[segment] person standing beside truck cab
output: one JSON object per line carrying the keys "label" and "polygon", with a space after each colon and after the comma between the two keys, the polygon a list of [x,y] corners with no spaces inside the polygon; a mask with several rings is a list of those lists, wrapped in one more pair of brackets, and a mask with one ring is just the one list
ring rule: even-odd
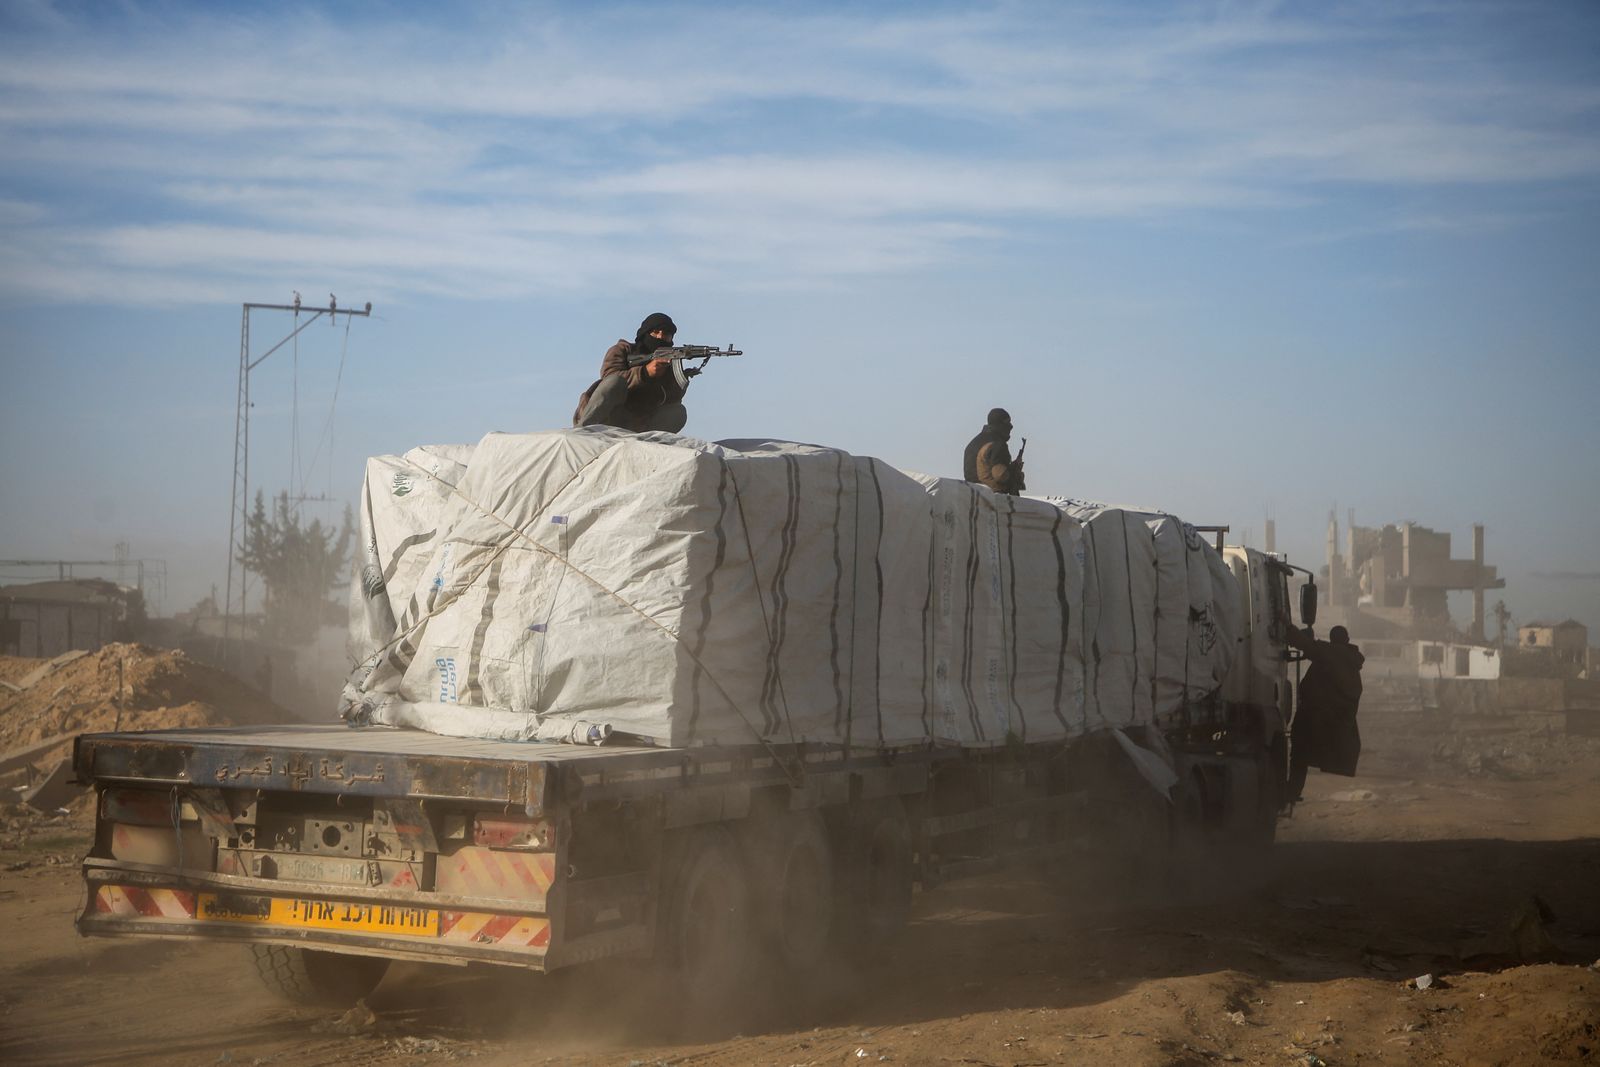
{"label": "person standing beside truck cab", "polygon": [[1342,625],[1330,628],[1328,641],[1316,640],[1309,627],[1304,631],[1288,626],[1286,642],[1303,652],[1311,665],[1299,686],[1298,706],[1292,723],[1289,793],[1291,802],[1299,802],[1310,766],[1328,773],[1354,777],[1360,753],[1360,738],[1356,720],[1362,689],[1361,671],[1365,658]]}
{"label": "person standing beside truck cab", "polygon": [[584,392],[573,415],[573,426],[610,425],[637,432],[655,430],[676,433],[682,431],[687,419],[687,411],[683,403],[684,389],[674,374],[670,360],[662,359],[629,368],[629,357],[636,354],[647,355],[659,349],[671,347],[676,331],[675,323],[667,314],[658,312],[647,316],[642,322],[633,341],[620,340],[608,350],[602,360],[601,377]]}

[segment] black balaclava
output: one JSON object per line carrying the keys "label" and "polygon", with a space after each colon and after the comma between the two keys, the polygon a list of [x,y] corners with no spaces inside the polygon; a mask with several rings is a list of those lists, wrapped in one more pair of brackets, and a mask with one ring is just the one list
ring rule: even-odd
{"label": "black balaclava", "polygon": [[676,333],[676,327],[672,319],[664,313],[657,312],[649,315],[642,322],[636,335],[634,346],[637,351],[646,354],[652,353],[658,348],[670,345],[670,340],[664,340],[650,336],[653,331],[661,331],[667,334],[669,338]]}
{"label": "black balaclava", "polygon": [[986,424],[992,430],[999,430],[1010,431],[1013,424],[1008,412],[1002,408],[996,408],[989,411]]}

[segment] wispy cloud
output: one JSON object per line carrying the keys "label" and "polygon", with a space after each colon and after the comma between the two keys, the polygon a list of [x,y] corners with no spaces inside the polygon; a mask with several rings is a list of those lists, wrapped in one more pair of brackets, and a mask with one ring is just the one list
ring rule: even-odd
{"label": "wispy cloud", "polygon": [[[76,18],[39,3],[8,14],[0,40],[0,291],[14,299],[214,299],[219,288],[301,275],[358,279],[368,291],[505,296],[594,285],[642,239],[674,242],[682,277],[755,285],[918,269],[1080,219],[1189,219],[1202,212],[1280,213],[1378,188],[1517,187],[1600,176],[1600,90],[1591,76],[1509,59],[1454,9],[1340,8],[1310,16],[1250,5],[1149,11],[1003,4],[964,12],[771,14],[674,8],[495,9],[462,27],[359,15],[354,25],[312,13],[283,20],[162,6],[105,19]],[[1399,216],[1365,220],[1371,228],[1406,224]]]}

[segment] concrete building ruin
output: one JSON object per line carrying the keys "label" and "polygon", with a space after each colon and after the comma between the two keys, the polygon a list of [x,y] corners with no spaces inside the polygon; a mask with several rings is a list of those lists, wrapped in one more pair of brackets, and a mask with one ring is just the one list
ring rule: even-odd
{"label": "concrete building ruin", "polygon": [[1474,643],[1485,643],[1485,591],[1506,586],[1495,567],[1485,564],[1483,525],[1472,526],[1472,558],[1451,558],[1451,533],[1437,531],[1413,522],[1375,527],[1356,526],[1353,510],[1348,513],[1344,549],[1341,553],[1337,516],[1330,512],[1328,523],[1326,597],[1330,620],[1335,616],[1354,633],[1442,638],[1456,633],[1448,609],[1448,593],[1462,590],[1473,593],[1473,617],[1465,635]]}
{"label": "concrete building ruin", "polygon": [[[1500,678],[1503,658],[1498,648],[1488,644],[1485,632],[1485,591],[1506,586],[1494,567],[1485,563],[1483,525],[1472,526],[1472,558],[1452,558],[1452,535],[1411,522],[1373,527],[1356,526],[1353,511],[1348,512],[1342,545],[1336,513],[1329,512],[1323,609],[1319,624],[1345,626],[1366,651],[1368,674],[1381,677],[1490,680]],[[1448,595],[1460,591],[1473,593],[1473,614],[1468,628],[1458,628],[1449,615]]]}

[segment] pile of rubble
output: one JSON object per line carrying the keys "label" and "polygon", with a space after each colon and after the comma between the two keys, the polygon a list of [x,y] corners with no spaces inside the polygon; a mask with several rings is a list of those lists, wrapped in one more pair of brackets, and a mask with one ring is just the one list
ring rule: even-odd
{"label": "pile of rubble", "polygon": [[291,716],[252,688],[226,672],[195,661],[181,651],[118,642],[91,653],[68,653],[48,661],[0,656],[0,755],[60,741],[29,756],[38,763],[66,751],[70,737],[83,732],[255,724],[288,721]]}

